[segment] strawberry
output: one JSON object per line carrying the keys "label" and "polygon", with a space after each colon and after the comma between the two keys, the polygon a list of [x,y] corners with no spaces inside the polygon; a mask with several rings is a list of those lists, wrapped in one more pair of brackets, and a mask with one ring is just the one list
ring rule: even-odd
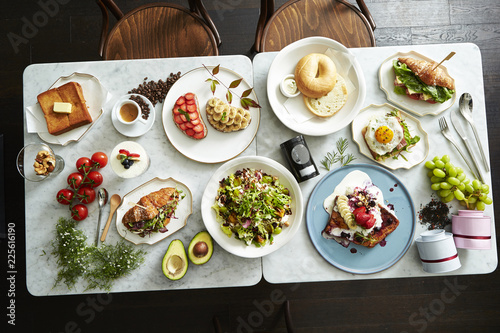
{"label": "strawberry", "polygon": [[355,216],[356,223],[362,226],[365,226],[366,222],[370,219],[372,215],[367,213],[360,213],[356,215]]}
{"label": "strawberry", "polygon": [[193,137],[193,138],[197,139],[201,139],[204,138],[204,132],[196,132]]}
{"label": "strawberry", "polygon": [[366,212],[366,208],[364,207],[360,207],[358,208],[353,211],[353,215],[356,216],[357,214]]}
{"label": "strawberry", "polygon": [[370,214],[370,218],[365,224],[365,228],[368,229],[372,228],[375,224],[376,220],[374,216]]}
{"label": "strawberry", "polygon": [[198,107],[196,97],[194,93],[186,93],[185,95],[178,98],[173,108],[172,113],[173,119],[176,125],[183,133],[192,138],[197,139],[202,139],[207,136],[207,131],[199,110]]}
{"label": "strawberry", "polygon": [[201,124],[199,124],[195,126],[194,125],[193,130],[198,133],[200,132],[203,132],[204,130],[203,125]]}
{"label": "strawberry", "polygon": [[185,100],[183,96],[181,96],[177,99],[176,103],[177,105],[181,105],[185,104]]}

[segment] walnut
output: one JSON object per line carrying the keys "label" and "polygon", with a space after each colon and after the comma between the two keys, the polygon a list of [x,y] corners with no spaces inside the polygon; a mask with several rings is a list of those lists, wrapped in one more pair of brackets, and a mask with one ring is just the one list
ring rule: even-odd
{"label": "walnut", "polygon": [[41,150],[43,151],[39,151],[35,158],[34,167],[35,172],[39,175],[47,175],[54,170],[55,166],[55,158],[47,151]]}

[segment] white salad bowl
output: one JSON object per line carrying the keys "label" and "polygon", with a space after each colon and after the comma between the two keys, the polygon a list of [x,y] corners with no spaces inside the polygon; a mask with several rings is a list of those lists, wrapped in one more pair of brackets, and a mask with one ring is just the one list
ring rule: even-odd
{"label": "white salad bowl", "polygon": [[[301,190],[296,180],[289,170],[277,162],[269,158],[254,156],[248,157],[239,157],[225,163],[216,171],[210,179],[203,194],[201,205],[202,218],[206,228],[217,244],[227,251],[235,255],[246,258],[258,258],[269,254],[277,250],[289,242],[298,230],[303,219],[304,205]],[[265,173],[278,177],[280,181],[289,191],[292,199],[291,206],[292,213],[289,221],[290,225],[284,229],[280,234],[274,236],[274,242],[261,247],[253,245],[247,245],[242,241],[234,237],[226,235],[221,228],[221,223],[217,221],[215,210],[212,207],[215,203],[219,182],[224,178],[235,172],[245,168],[260,169]]]}

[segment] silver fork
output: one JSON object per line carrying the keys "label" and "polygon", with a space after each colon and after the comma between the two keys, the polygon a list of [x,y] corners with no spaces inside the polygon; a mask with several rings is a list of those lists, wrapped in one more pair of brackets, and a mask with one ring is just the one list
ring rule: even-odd
{"label": "silver fork", "polygon": [[470,163],[454,139],[450,131],[447,123],[445,117],[441,117],[440,119],[439,117],[439,124],[441,131],[445,138],[451,142],[453,144],[464,160],[469,168],[470,171],[475,179],[479,179],[476,175],[476,174]]}

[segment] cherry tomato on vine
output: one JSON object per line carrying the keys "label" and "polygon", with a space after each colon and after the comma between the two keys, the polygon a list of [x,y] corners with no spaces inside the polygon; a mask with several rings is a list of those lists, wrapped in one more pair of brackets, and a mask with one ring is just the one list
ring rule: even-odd
{"label": "cherry tomato on vine", "polygon": [[84,177],[81,173],[77,172],[74,172],[69,175],[67,179],[67,182],[70,187],[74,189],[78,189],[80,186],[84,178]]}
{"label": "cherry tomato on vine", "polygon": [[82,204],[77,204],[71,208],[71,215],[73,219],[77,221],[81,221],[85,219],[88,215],[88,210],[86,206]]}
{"label": "cherry tomato on vine", "polygon": [[103,181],[103,176],[97,171],[92,171],[87,175],[87,179],[85,180],[85,184],[87,184],[91,187],[93,188],[97,187],[101,185]]}
{"label": "cherry tomato on vine", "polygon": [[56,196],[57,201],[62,204],[65,205],[69,205],[71,202],[74,196],[74,192],[72,190],[66,189],[63,189],[59,190]]}
{"label": "cherry tomato on vine", "polygon": [[77,197],[80,202],[86,204],[92,203],[95,199],[96,195],[95,190],[90,187],[80,187],[80,188],[77,193]]}
{"label": "cherry tomato on vine", "polygon": [[82,157],[77,160],[76,165],[77,170],[81,173],[84,174],[90,171],[91,167],[92,167],[92,163],[90,159],[86,157]]}
{"label": "cherry tomato on vine", "polygon": [[93,167],[98,168],[103,168],[107,165],[108,161],[108,158],[106,154],[102,152],[97,152],[93,154],[91,158],[92,164]]}

